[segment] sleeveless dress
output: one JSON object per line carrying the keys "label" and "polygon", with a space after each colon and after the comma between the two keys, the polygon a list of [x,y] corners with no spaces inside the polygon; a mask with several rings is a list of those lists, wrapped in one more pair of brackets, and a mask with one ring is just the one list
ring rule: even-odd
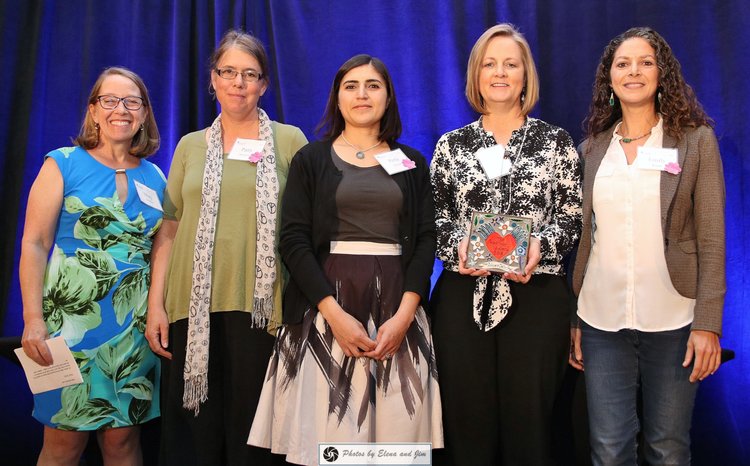
{"label": "sleeveless dress", "polygon": [[[419,306],[399,348],[390,360],[378,361],[365,357],[355,358],[345,356],[326,321],[316,308],[308,308],[300,324],[284,325],[279,332],[248,441],[252,445],[268,448],[274,453],[285,455],[286,462],[298,464],[318,464],[318,443],[414,442],[431,443],[433,448],[443,448],[442,414],[434,352],[427,315]],[[380,325],[395,314],[402,299],[403,274],[399,255],[377,255],[355,250],[342,253],[332,253],[321,266],[336,290],[336,299],[343,309],[360,321],[374,341]],[[398,237],[398,210],[402,200],[400,189],[381,167],[357,167],[340,160],[333,152],[334,164],[344,173],[336,195],[338,230],[333,241],[395,243]]]}
{"label": "sleeveless dress", "polygon": [[123,206],[116,191],[115,170],[100,163],[81,147],[66,147],[51,152],[45,156],[54,159],[63,176],[64,200],[56,228],[54,245],[44,278],[43,299],[43,314],[50,336],[63,336],[81,370],[83,383],[35,395],[33,416],[47,426],[65,430],[85,431],[140,424],[159,416],[159,386],[160,366],[157,356],[152,353],[144,336],[150,268],[150,255],[153,237],[161,224],[162,212],[142,202],[135,183],[155,191],[161,202],[166,182],[163,173],[152,163],[142,160],[138,167],[126,170],[128,189],[126,202]]}

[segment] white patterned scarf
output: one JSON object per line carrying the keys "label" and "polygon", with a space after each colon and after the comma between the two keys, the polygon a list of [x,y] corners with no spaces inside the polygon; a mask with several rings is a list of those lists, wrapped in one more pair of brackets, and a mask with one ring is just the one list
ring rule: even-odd
{"label": "white patterned scarf", "polygon": [[[216,226],[223,169],[223,152],[221,114],[211,125],[202,184],[201,205],[194,250],[191,292],[188,317],[188,336],[184,369],[184,385],[183,406],[198,415],[201,403],[206,401],[208,393],[208,373],[210,321],[209,317],[212,283],[212,263]],[[259,139],[265,141],[262,158],[257,162],[256,187],[256,246],[255,283],[253,301],[253,325],[264,328],[271,317],[274,303],[273,291],[276,274],[275,246],[279,184],[276,169],[276,163],[271,123],[266,113],[258,107],[259,123]]]}

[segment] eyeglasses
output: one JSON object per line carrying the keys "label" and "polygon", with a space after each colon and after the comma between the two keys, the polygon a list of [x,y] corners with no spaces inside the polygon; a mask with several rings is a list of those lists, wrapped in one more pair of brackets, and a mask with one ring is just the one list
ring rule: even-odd
{"label": "eyeglasses", "polygon": [[243,81],[251,83],[254,82],[258,82],[263,76],[263,74],[254,70],[247,70],[240,72],[232,68],[217,68],[214,70],[218,76],[224,79],[231,80],[235,79],[238,74],[241,74]]}
{"label": "eyeglasses", "polygon": [[121,98],[111,95],[102,95],[97,97],[98,102],[102,108],[109,110],[115,109],[122,100],[125,109],[133,111],[138,110],[143,107],[144,103],[143,99],[141,97],[131,96]]}

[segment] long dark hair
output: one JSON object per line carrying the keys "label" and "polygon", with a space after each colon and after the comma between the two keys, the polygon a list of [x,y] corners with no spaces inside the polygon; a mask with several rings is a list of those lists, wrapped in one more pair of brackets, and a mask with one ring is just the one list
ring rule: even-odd
{"label": "long dark hair", "polygon": [[378,138],[390,144],[394,143],[401,135],[402,127],[394,89],[390,75],[384,63],[378,58],[365,54],[359,54],[349,59],[340,67],[335,76],[329,95],[325,112],[321,121],[316,128],[316,133],[324,140],[331,141],[338,137],[345,128],[345,122],[339,108],[338,94],[343,77],[354,68],[369,64],[373,66],[383,79],[387,90],[388,101],[385,112],[380,122],[380,130]]}
{"label": "long dark hair", "polygon": [[659,75],[659,83],[657,95],[662,94],[655,98],[656,111],[662,115],[664,132],[678,139],[682,136],[681,127],[713,126],[714,122],[707,116],[690,85],[686,83],[681,71],[681,66],[665,39],[654,30],[647,27],[636,27],[628,30],[611,40],[604,50],[597,68],[593,89],[593,94],[588,116],[584,121],[584,129],[590,138],[608,129],[622,118],[622,107],[615,95],[615,106],[609,106],[611,87],[610,72],[616,50],[625,41],[632,38],[643,38],[654,48]]}

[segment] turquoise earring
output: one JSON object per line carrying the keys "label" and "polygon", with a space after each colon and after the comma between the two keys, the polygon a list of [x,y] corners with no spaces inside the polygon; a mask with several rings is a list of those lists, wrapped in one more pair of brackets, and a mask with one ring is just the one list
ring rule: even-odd
{"label": "turquoise earring", "polygon": [[609,105],[610,107],[614,107],[615,103],[613,92],[612,90],[610,93],[609,101]]}

